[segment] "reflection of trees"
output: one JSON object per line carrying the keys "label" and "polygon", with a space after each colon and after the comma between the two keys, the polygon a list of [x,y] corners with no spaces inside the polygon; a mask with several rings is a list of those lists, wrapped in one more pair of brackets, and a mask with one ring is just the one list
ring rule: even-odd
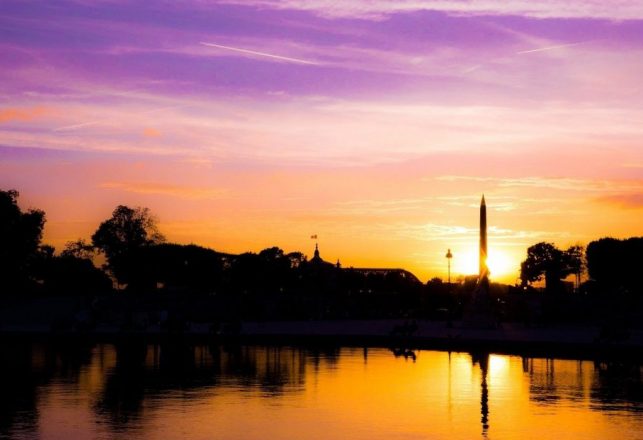
{"label": "reflection of trees", "polygon": [[303,351],[289,348],[271,347],[244,347],[235,349],[229,349],[222,351],[221,356],[222,375],[228,379],[230,379],[245,387],[257,388],[268,395],[276,395],[283,394],[285,390],[301,389],[304,383],[306,355]]}
{"label": "reflection of trees", "polygon": [[624,409],[624,406],[631,411],[643,412],[643,383],[641,375],[642,368],[641,364],[625,362],[595,362],[594,366],[595,368],[595,384],[592,388],[590,396],[594,409],[603,410],[613,410]]}
{"label": "reflection of trees", "polygon": [[94,411],[101,418],[106,418],[110,428],[120,431],[137,426],[146,400],[153,409],[159,400],[155,398],[175,390],[187,390],[211,386],[216,383],[219,371],[208,352],[207,347],[196,347],[181,343],[168,343],[157,345],[130,342],[115,345],[116,357],[116,365],[107,371],[102,392],[94,404]]}
{"label": "reflection of trees", "polygon": [[643,384],[641,376],[641,365],[633,362],[596,362],[546,359],[532,359],[524,358],[523,363],[523,371],[529,375],[530,400],[543,405],[554,405],[559,403],[562,399],[572,401],[582,401],[588,398],[591,409],[602,411],[610,410],[633,411],[643,411]]}
{"label": "reflection of trees", "polygon": [[31,360],[31,346],[13,346],[11,347],[3,347],[3,361],[0,365],[0,386],[2,390],[0,394],[0,436],[10,436],[14,426],[20,426],[21,430],[31,433],[35,436],[37,432],[37,423],[38,411],[37,407],[38,395],[38,385],[44,380],[32,369]]}
{"label": "reflection of trees", "polygon": [[529,363],[528,372],[530,380],[529,383],[530,399],[541,404],[555,404],[561,399],[558,391],[553,359],[532,359]]}
{"label": "reflection of trees", "polygon": [[215,387],[231,387],[241,392],[253,392],[258,390],[268,397],[303,389],[305,375],[306,354],[302,350],[274,347],[244,347],[194,346],[178,342],[155,345],[137,344],[120,344],[115,346],[117,360],[115,367],[107,371],[103,390],[94,405],[94,411],[101,418],[106,418],[110,428],[119,432],[137,427],[144,406],[151,409],[163,402],[162,397],[174,391],[192,391],[190,398],[198,399],[204,397]]}
{"label": "reflection of trees", "polygon": [[340,350],[334,347],[317,347],[307,349],[305,353],[307,358],[311,363],[315,372],[315,373],[319,372],[322,362],[327,363],[327,367],[334,368],[339,358]]}
{"label": "reflection of trees", "polygon": [[19,430],[21,434],[37,438],[39,413],[38,405],[46,386],[55,380],[71,384],[77,384],[81,368],[88,364],[91,357],[90,352],[91,347],[74,345],[58,345],[46,346],[20,342],[16,343],[3,343],[2,352],[2,362],[0,362],[0,420],[0,437],[11,437],[14,431]]}
{"label": "reflection of trees", "polygon": [[117,361],[112,371],[108,372],[105,381],[103,390],[94,405],[94,410],[99,417],[108,419],[110,428],[120,429],[139,417],[144,396],[145,366],[146,352],[147,346],[143,344],[128,343],[116,345]]}

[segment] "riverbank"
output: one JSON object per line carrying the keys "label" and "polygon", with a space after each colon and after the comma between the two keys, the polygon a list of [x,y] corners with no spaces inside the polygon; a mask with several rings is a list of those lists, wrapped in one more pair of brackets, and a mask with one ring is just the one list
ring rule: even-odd
{"label": "riverbank", "polygon": [[533,355],[544,356],[595,358],[605,356],[622,356],[643,358],[643,331],[635,330],[619,335],[606,335],[604,330],[597,327],[562,326],[540,327],[526,327],[522,324],[506,323],[494,329],[471,328],[458,321],[450,325],[441,321],[388,320],[367,321],[269,322],[244,323],[239,337],[247,342],[264,343],[275,341],[297,343],[339,343],[349,345],[383,346],[393,348],[453,350],[458,351],[484,351],[500,353],[528,353]]}
{"label": "riverbank", "polygon": [[481,351],[512,354],[525,354],[543,357],[568,357],[588,359],[613,356],[643,359],[643,330],[637,329],[617,333],[596,327],[570,326],[528,327],[521,324],[505,323],[494,329],[470,328],[460,322],[449,324],[443,321],[432,321],[393,319],[374,320],[296,321],[246,322],[216,326],[210,324],[188,323],[179,331],[169,331],[157,325],[151,325],[141,330],[124,330],[115,326],[98,325],[93,328],[55,331],[45,326],[3,326],[0,335],[3,339],[68,340],[80,340],[112,342],[142,340],[152,342],[177,341],[207,343],[229,343],[283,345],[318,345],[384,347],[409,350],[418,349],[433,349],[457,351]]}

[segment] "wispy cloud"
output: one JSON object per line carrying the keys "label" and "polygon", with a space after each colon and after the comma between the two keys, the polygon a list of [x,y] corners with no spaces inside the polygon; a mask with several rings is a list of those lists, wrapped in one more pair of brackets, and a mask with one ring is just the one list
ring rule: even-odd
{"label": "wispy cloud", "polygon": [[624,209],[643,209],[643,191],[638,193],[622,194],[617,194],[600,197],[596,199],[599,203],[606,204],[618,207]]}
{"label": "wispy cloud", "polygon": [[[386,225],[390,228],[392,234],[422,241],[449,241],[450,243],[467,242],[465,243],[474,242],[479,233],[479,228],[460,225],[452,225],[428,223],[424,224],[414,224],[405,223],[401,224]],[[509,245],[515,243],[523,244],[532,241],[540,239],[567,239],[573,236],[570,232],[562,231],[520,230],[514,229],[491,226],[488,232],[490,238],[494,241]]]}
{"label": "wispy cloud", "polygon": [[184,104],[186,105],[176,105],[157,108],[136,113],[132,113],[124,115],[120,114],[118,116],[102,118],[100,119],[74,124],[57,127],[51,130],[55,132],[70,131],[101,124],[107,124],[121,121],[123,118],[129,120],[136,120],[137,117],[172,110],[183,108],[190,105]]}
{"label": "wispy cloud", "polygon": [[30,121],[47,115],[52,113],[52,110],[46,107],[40,106],[34,106],[36,107],[24,108],[10,108],[0,109],[0,123],[5,123],[18,121],[23,122]]}
{"label": "wispy cloud", "polygon": [[[521,153],[523,164],[540,159],[544,147],[556,145],[556,152],[568,154],[583,140],[583,153],[595,138],[613,140],[641,138],[643,128],[630,122],[640,117],[640,110],[583,106],[572,109],[548,105],[520,108],[486,105],[445,105],[429,103],[389,102],[380,99],[354,100],[312,96],[298,97],[289,96],[255,105],[259,101],[228,98],[213,99],[191,96],[175,98],[141,92],[124,101],[109,96],[110,105],[77,102],[65,103],[65,111],[56,115],[57,126],[49,123],[36,130],[7,130],[0,132],[5,144],[17,146],[37,146],[62,149],[172,153],[211,160],[224,158],[296,163],[332,164],[337,166],[366,165],[407,161],[438,154],[444,155],[441,169],[466,174],[474,167],[452,167],[456,157],[446,158],[447,154],[456,155],[460,152],[469,152],[478,158],[482,151],[492,161],[498,162],[501,154],[509,153],[510,158]],[[504,186],[579,186],[579,182],[557,179],[551,183],[535,176],[491,183]],[[600,163],[622,162],[640,163],[640,155],[633,150],[629,154],[617,156],[602,152],[601,157],[611,159]],[[157,127],[164,133],[153,142],[140,142],[145,127]],[[552,172],[567,175],[579,164],[560,162]],[[431,180],[440,168],[436,163],[429,174]],[[538,161],[528,167],[538,172]],[[440,177],[445,180],[459,178],[455,175]],[[476,178],[465,174],[464,179]]]}
{"label": "wispy cloud", "polygon": [[250,5],[280,9],[288,9],[309,11],[325,17],[356,18],[375,20],[382,20],[392,14],[428,10],[460,15],[515,15],[539,18],[581,18],[618,19],[622,20],[643,18],[643,5],[638,0],[617,0],[606,2],[579,0],[569,0],[562,2],[555,0],[546,0],[535,2],[528,0],[514,0],[510,2],[499,0],[460,1],[428,0],[421,1],[413,0],[372,0],[367,2],[360,0],[344,0],[340,2],[333,0],[224,0],[224,3]]}
{"label": "wispy cloud", "polygon": [[62,131],[66,131],[75,130],[81,128],[93,126],[98,124],[105,123],[111,121],[108,119],[100,119],[102,120],[97,120],[84,122],[76,124],[67,125],[54,128],[52,131],[57,132]]}
{"label": "wispy cloud", "polygon": [[212,43],[204,42],[199,43],[204,46],[212,47],[229,51],[240,53],[247,55],[263,57],[278,61],[282,61],[296,63],[300,64],[317,65],[321,63],[313,61],[290,57],[269,53],[257,51],[236,47],[228,46]]}
{"label": "wispy cloud", "polygon": [[643,189],[643,181],[635,180],[612,180],[546,177],[536,176],[511,178],[497,177],[463,176],[436,176],[435,180],[448,182],[463,181],[486,183],[490,183],[502,188],[538,188],[568,191],[591,192],[611,192]]}
{"label": "wispy cloud", "polygon": [[207,199],[222,198],[228,194],[228,190],[217,188],[213,188],[189,186],[185,186],[152,182],[104,182],[99,185],[99,188],[119,190],[126,192],[149,195],[161,195],[191,199]]}
{"label": "wispy cloud", "polygon": [[324,210],[331,214],[362,215],[381,215],[405,213],[421,211],[425,213],[436,209],[430,203],[435,199],[431,197],[423,198],[406,198],[384,199],[376,200],[372,199],[366,200],[358,200],[339,202],[335,207]]}
{"label": "wispy cloud", "polygon": [[517,55],[533,53],[542,52],[561,49],[566,48],[573,47],[589,43],[591,41],[582,41],[584,42],[579,42],[566,44],[556,45],[526,50],[516,52]]}

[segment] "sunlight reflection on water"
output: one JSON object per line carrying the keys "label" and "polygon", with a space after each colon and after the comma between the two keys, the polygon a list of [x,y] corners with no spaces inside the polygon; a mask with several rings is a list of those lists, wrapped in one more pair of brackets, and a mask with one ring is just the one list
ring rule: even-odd
{"label": "sunlight reflection on water", "polygon": [[641,365],[554,359],[536,359],[481,353],[414,352],[415,359],[384,349],[304,349],[300,348],[136,345],[98,345],[82,347],[59,347],[37,345],[4,348],[0,426],[0,436],[22,439],[114,438],[121,437],[183,439],[324,439],[331,438],[372,439],[569,438],[595,439],[616,438],[643,438],[643,406]]}

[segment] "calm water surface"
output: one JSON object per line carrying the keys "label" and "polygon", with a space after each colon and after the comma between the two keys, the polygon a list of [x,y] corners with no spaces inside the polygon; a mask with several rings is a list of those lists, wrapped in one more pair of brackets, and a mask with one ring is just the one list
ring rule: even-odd
{"label": "calm water surface", "polygon": [[22,439],[110,439],[114,438],[161,439],[525,439],[643,439],[643,391],[641,366],[624,363],[527,358],[501,355],[415,351],[415,360],[384,349],[309,349],[289,348],[149,345],[97,345],[74,347],[23,344],[19,346],[3,346],[0,404],[0,437]]}

